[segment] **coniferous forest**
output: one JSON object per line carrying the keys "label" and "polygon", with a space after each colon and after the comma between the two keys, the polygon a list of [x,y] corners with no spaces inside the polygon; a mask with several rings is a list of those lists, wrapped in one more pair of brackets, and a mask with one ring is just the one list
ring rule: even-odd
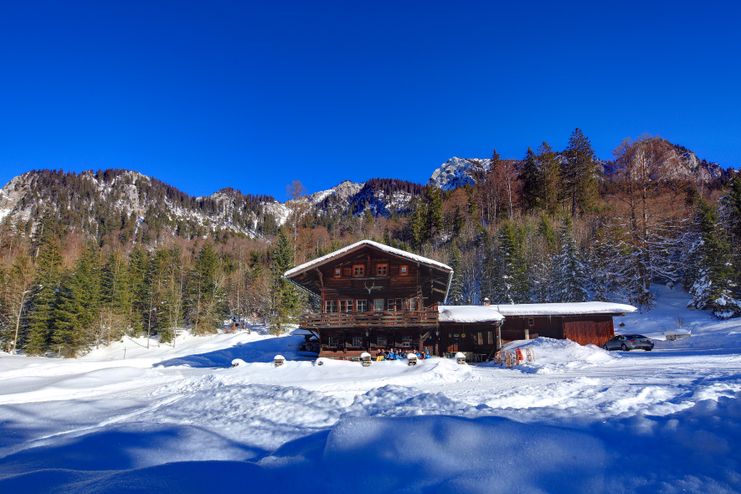
{"label": "coniferous forest", "polygon": [[[486,296],[495,303],[568,302],[591,300],[625,301],[649,309],[653,302],[650,287],[656,282],[688,290],[688,304],[722,318],[741,316],[741,178],[734,170],[710,177],[677,173],[677,147],[658,137],[622,142],[609,162],[597,160],[588,137],[576,128],[563,151],[544,143],[527,150],[520,160],[502,159],[494,150],[488,167],[472,170],[472,183],[449,190],[391,179],[369,180],[358,195],[360,202],[345,211],[312,208],[302,201],[300,184],[293,185],[295,199],[289,216],[281,223],[257,207],[264,196],[244,196],[228,188],[221,192],[241,204],[230,220],[232,227],[221,229],[165,214],[164,208],[173,204],[218,213],[220,205],[212,199],[193,198],[154,180],[137,186],[137,200],[147,204],[144,215],[116,215],[105,205],[132,197],[96,198],[79,175],[45,171],[30,214],[23,218],[7,217],[0,227],[0,345],[4,350],[73,357],[125,335],[157,335],[163,343],[172,340],[177,328],[189,328],[196,334],[214,332],[230,318],[263,321],[279,333],[313,302],[280,277],[291,266],[366,237],[446,262],[456,270],[447,301],[454,304],[479,303]],[[399,192],[412,198],[408,208],[395,209],[372,202],[376,190],[388,195]],[[110,179],[125,180],[119,171],[106,171]],[[89,199],[90,207],[79,207],[79,198]]]}

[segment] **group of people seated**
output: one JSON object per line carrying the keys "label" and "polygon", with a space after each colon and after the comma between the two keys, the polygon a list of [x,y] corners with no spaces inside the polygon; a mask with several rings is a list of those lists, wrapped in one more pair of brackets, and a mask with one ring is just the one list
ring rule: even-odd
{"label": "group of people seated", "polygon": [[415,354],[418,360],[427,359],[431,357],[427,349],[426,348],[424,353],[414,349],[404,350],[406,349],[392,348],[387,350],[382,348],[377,350],[376,355],[376,361],[393,360],[398,360],[407,359],[409,354]]}

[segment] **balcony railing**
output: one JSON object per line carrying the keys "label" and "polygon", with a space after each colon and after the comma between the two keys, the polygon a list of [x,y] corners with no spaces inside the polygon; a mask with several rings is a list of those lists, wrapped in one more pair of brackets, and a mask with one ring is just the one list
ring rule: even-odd
{"label": "balcony railing", "polygon": [[429,308],[419,311],[377,311],[342,313],[314,313],[303,316],[301,320],[301,326],[308,329],[337,328],[407,327],[436,326],[438,322],[438,312],[436,308]]}

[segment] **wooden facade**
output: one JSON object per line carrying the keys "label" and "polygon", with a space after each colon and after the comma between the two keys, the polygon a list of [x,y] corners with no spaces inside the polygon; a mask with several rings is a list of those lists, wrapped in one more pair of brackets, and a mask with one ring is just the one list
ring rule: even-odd
{"label": "wooden facade", "polygon": [[[563,304],[537,304],[517,306],[514,315],[505,315],[504,321],[484,318],[477,322],[470,320],[440,320],[439,306],[445,301],[453,269],[441,263],[370,241],[362,241],[287,271],[285,277],[313,295],[320,308],[319,312],[304,314],[300,326],[311,331],[318,337],[321,356],[345,359],[357,358],[363,351],[373,353],[388,349],[425,351],[440,356],[463,352],[479,360],[491,358],[501,345],[510,341],[537,337],[568,338],[578,343],[601,345],[614,336],[613,317],[623,311],[595,313],[592,306],[589,313],[580,314],[572,309],[580,304],[568,304],[571,312],[562,315]],[[553,306],[553,314],[543,315],[546,306]],[[538,310],[530,315],[526,312],[536,306]],[[450,308],[466,310],[460,306],[444,306]],[[492,305],[491,310],[501,319],[500,315]]]}
{"label": "wooden facade", "polygon": [[443,264],[368,241],[362,241],[336,253],[298,267],[286,273],[286,277],[314,295],[320,307],[320,312],[306,314],[301,321],[301,327],[317,332],[320,342],[320,355],[338,358],[354,358],[364,351],[374,352],[391,348],[434,352],[434,335],[438,325],[438,305],[445,301],[453,269]]}

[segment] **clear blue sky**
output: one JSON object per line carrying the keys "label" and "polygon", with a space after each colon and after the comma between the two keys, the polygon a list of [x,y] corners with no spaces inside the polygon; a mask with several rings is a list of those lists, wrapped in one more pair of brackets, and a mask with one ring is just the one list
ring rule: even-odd
{"label": "clear blue sky", "polygon": [[434,168],[451,156],[487,157],[495,146],[504,157],[519,157],[545,139],[560,149],[576,125],[590,137],[600,157],[607,158],[623,137],[655,134],[680,143],[725,166],[741,164],[741,7],[734,1],[598,2],[478,2],[232,1],[184,2],[135,1],[45,2],[20,0],[0,3],[0,183],[32,168],[95,169],[112,167],[134,169],[156,177],[198,196],[229,185],[248,193],[267,193],[284,200],[288,182],[299,178],[310,192],[329,187],[344,179],[363,180],[377,175],[425,182]]}

